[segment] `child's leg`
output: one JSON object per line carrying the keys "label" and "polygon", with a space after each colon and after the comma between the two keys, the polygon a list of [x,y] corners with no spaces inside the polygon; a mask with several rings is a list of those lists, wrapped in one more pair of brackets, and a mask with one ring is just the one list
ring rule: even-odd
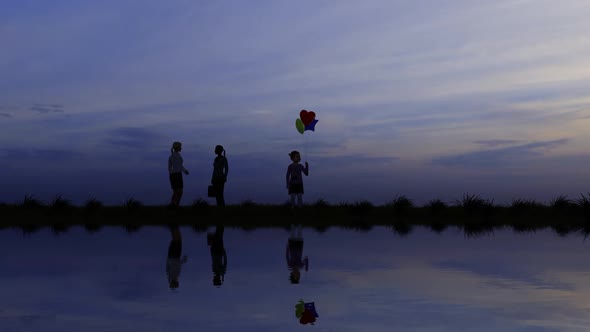
{"label": "child's leg", "polygon": [[302,226],[303,225],[299,224],[297,226],[297,237],[298,239],[302,239]]}
{"label": "child's leg", "polygon": [[293,224],[291,224],[290,232],[290,236],[288,237],[292,238],[295,238],[295,232],[296,226]]}
{"label": "child's leg", "polygon": [[183,189],[179,189],[177,192],[177,194],[176,205],[179,206],[183,193]]}
{"label": "child's leg", "polygon": [[295,205],[295,198],[296,194],[290,194],[290,205],[293,206]]}
{"label": "child's leg", "polygon": [[301,207],[303,203],[302,202],[302,194],[300,193],[298,194],[297,195],[297,203],[299,207]]}

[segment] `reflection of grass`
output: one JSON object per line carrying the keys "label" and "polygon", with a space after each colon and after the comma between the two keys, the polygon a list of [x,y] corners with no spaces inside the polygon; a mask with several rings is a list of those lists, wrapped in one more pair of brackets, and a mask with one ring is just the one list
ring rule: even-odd
{"label": "reflection of grass", "polygon": [[148,206],[131,197],[117,206],[108,206],[93,197],[79,207],[59,195],[46,205],[28,194],[20,204],[0,204],[0,228],[19,227],[27,234],[37,231],[40,226],[50,226],[56,234],[64,233],[71,225],[81,225],[89,232],[98,232],[103,226],[114,225],[122,227],[132,234],[144,225],[190,225],[199,233],[219,223],[247,230],[263,227],[284,228],[291,224],[301,224],[322,233],[333,227],[343,227],[360,231],[374,230],[374,226],[387,226],[399,235],[407,235],[417,226],[427,227],[436,232],[441,232],[450,227],[457,227],[470,237],[493,234],[494,230],[507,227],[519,233],[528,233],[548,228],[561,235],[573,233],[590,234],[590,192],[575,201],[559,195],[545,205],[532,200],[516,199],[506,206],[494,205],[493,200],[486,200],[475,194],[466,194],[453,205],[449,206],[439,199],[432,199],[422,206],[416,206],[406,195],[400,195],[383,205],[375,205],[366,200],[330,204],[321,199],[299,208],[284,204],[268,205],[248,200],[220,209],[204,200],[196,200],[190,205],[172,209],[167,206]]}

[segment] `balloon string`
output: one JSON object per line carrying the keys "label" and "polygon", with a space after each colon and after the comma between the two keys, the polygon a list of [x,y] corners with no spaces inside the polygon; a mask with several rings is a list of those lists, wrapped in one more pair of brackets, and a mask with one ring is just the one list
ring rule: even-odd
{"label": "balloon string", "polygon": [[304,135],[305,137],[305,157],[307,162],[308,158],[308,148],[307,148],[308,146],[307,141],[308,143],[307,136],[308,135]]}

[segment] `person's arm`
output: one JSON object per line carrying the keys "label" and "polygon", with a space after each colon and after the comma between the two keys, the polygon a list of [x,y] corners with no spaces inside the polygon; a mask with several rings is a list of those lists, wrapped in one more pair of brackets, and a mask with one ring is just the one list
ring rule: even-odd
{"label": "person's arm", "polygon": [[170,174],[172,171],[172,156],[169,156],[168,163],[168,168]]}
{"label": "person's arm", "polygon": [[181,168],[184,173],[184,174],[188,175],[189,173],[189,171],[185,168],[183,164],[181,162]]}
{"label": "person's arm", "polygon": [[227,255],[225,249],[223,249],[222,261],[222,265],[225,269],[227,266]]}
{"label": "person's arm", "polygon": [[289,184],[291,169],[292,168],[288,167],[286,175],[286,180],[287,188],[289,188]]}
{"label": "person's arm", "polygon": [[304,260],[305,266],[305,271],[308,271],[308,262],[309,260],[307,256],[306,256]]}
{"label": "person's arm", "polygon": [[227,158],[224,158],[224,176],[226,179],[229,171],[229,170]]}
{"label": "person's arm", "polygon": [[308,162],[305,162],[305,166],[302,171],[303,171],[303,172],[307,177],[309,172],[309,167]]}

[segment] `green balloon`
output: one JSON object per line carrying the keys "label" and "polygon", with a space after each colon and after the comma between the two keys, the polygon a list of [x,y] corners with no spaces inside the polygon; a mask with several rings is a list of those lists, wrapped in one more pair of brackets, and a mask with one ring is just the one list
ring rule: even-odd
{"label": "green balloon", "polygon": [[305,126],[300,118],[298,118],[295,123],[297,130],[300,134],[303,134],[305,130]]}

